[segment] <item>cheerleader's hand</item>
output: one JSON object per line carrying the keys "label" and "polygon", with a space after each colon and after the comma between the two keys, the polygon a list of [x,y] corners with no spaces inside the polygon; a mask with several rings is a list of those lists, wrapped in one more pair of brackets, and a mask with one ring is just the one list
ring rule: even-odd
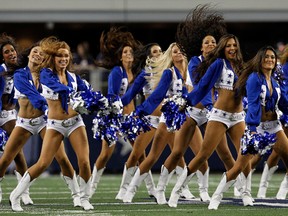
{"label": "cheerleader's hand", "polygon": [[111,104],[112,112],[116,114],[119,114],[123,112],[123,105],[121,100],[116,100],[118,101],[115,101]]}
{"label": "cheerleader's hand", "polygon": [[142,112],[144,111],[141,111],[137,106],[135,109],[130,115],[133,115],[135,117],[143,117],[146,115]]}
{"label": "cheerleader's hand", "polygon": [[72,95],[74,96],[70,98],[70,104],[72,108],[72,109],[81,114],[89,114],[89,110],[86,108],[85,103],[85,102],[81,96],[82,95],[78,92],[77,92]]}

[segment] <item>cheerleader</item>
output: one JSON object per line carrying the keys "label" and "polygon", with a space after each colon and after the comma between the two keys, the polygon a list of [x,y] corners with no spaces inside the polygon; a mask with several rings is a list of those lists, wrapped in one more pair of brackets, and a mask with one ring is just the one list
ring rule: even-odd
{"label": "cheerleader", "polygon": [[[15,126],[17,116],[16,105],[16,101],[14,98],[14,89],[13,74],[18,64],[18,55],[17,46],[14,39],[10,36],[4,33],[0,37],[0,61],[3,61],[0,67],[0,94],[1,98],[0,103],[0,127],[6,131],[10,135]],[[26,172],[27,168],[26,160],[22,148],[14,158],[14,160],[16,167],[15,173],[16,177],[20,177]],[[27,192],[22,195],[22,200],[25,205],[34,204],[29,195],[29,191],[25,191]],[[1,183],[3,179],[3,175],[0,178],[0,204],[2,200],[2,196]]]}
{"label": "cheerleader", "polygon": [[[205,59],[199,66],[196,71],[198,74],[197,85],[188,96],[188,102],[191,106],[195,106],[197,104],[209,93],[214,86],[218,92],[218,98],[209,114],[208,120],[201,149],[197,154],[190,162],[177,182],[172,190],[168,204],[172,207],[177,206],[177,203],[180,196],[181,188],[185,187],[189,182],[201,165],[206,162],[223,138],[226,132],[228,133],[236,149],[240,149],[240,139],[243,135],[245,126],[244,121],[244,113],[241,99],[236,99],[233,86],[238,77],[243,62],[239,43],[237,37],[233,35],[229,34],[222,36],[217,45],[208,55]],[[250,171],[250,166],[245,171],[247,176]]]}
{"label": "cheerleader", "polygon": [[80,77],[70,72],[69,71],[72,65],[72,56],[69,45],[65,42],[63,42],[52,36],[42,40],[40,45],[45,54],[47,55],[42,67],[40,74],[40,81],[43,87],[42,95],[46,98],[49,110],[45,136],[44,135],[43,144],[40,156],[36,164],[35,164],[27,170],[15,189],[14,189],[10,195],[11,206],[13,211],[23,211],[23,210],[20,204],[20,198],[23,193],[40,174],[44,172],[46,168],[50,165],[59,149],[62,144],[62,140],[66,137],[68,138],[77,156],[79,171],[80,201],[81,205],[84,210],[90,210],[95,208],[89,202],[91,179],[91,174],[89,156],[89,148],[87,135],[84,123],[80,114],[73,110],[68,102],[69,94],[74,91],[86,90],[88,88]]}
{"label": "cheerleader", "polygon": [[[132,64],[134,60],[133,52],[136,51],[141,44],[134,39],[133,35],[129,32],[124,30],[124,28],[119,28],[113,27],[106,33],[102,33],[100,40],[100,50],[102,57],[97,63],[97,65],[105,68],[111,70],[108,79],[108,95],[115,95],[121,97],[123,96],[128,88],[128,86],[132,83],[136,76],[136,72],[132,70]],[[92,174],[92,190],[91,197],[95,192],[99,182],[109,160],[114,152],[115,146],[103,139],[102,144],[102,148],[100,154],[95,162]],[[127,114],[131,113],[134,109],[134,104],[132,100],[130,103],[125,106],[123,110],[123,114]]]}
{"label": "cheerleader", "polygon": [[[22,61],[20,59],[21,65],[26,65],[26,67],[18,69],[14,72],[15,97],[18,101],[19,107],[19,111],[17,117],[16,125],[9,138],[5,147],[5,151],[0,159],[0,176],[3,177],[8,166],[27,141],[31,135],[39,134],[43,140],[46,129],[46,118],[45,113],[49,110],[45,99],[41,95],[42,89],[39,78],[40,66],[44,59],[44,54],[39,44],[37,43],[28,49],[21,55]],[[75,207],[80,205],[81,207],[79,191],[79,187],[74,170],[65,152],[64,142],[60,147],[55,156],[56,159],[60,166],[62,173],[62,177],[70,189]],[[26,194],[30,191],[28,189],[22,194]],[[17,173],[19,181],[22,177]]]}
{"label": "cheerleader", "polygon": [[[186,76],[187,66],[187,61],[176,43],[172,43],[161,57],[160,56],[156,62],[151,64],[152,68],[151,72],[157,72],[151,78],[151,82],[155,89],[152,93],[141,105],[137,106],[136,111],[137,115],[141,116],[144,115],[149,115],[156,109],[166,96],[171,97],[174,95],[181,95],[188,90],[183,85],[184,77]],[[129,185],[126,193],[123,198],[123,202],[131,202],[135,194],[137,189],[141,183],[147,176],[149,172],[158,159],[165,148],[166,144],[174,140],[174,133],[167,131],[165,120],[163,115],[161,115],[159,124],[155,133],[151,149],[149,154],[137,169],[134,176]],[[156,194],[157,204],[165,204],[166,202],[165,198],[163,198],[157,189]],[[185,167],[185,162],[182,157],[181,167]],[[163,190],[165,190],[167,184],[163,184]],[[169,175],[172,176],[173,172]]]}
{"label": "cheerleader", "polygon": [[[286,87],[275,80],[272,75],[275,71],[277,60],[277,55],[274,49],[270,46],[265,46],[258,51],[254,58],[249,61],[243,71],[235,87],[239,91],[240,95],[247,95],[248,107],[245,119],[247,127],[247,131],[245,133],[245,137],[250,136],[249,131],[253,137],[253,135],[260,134],[265,135],[265,133],[276,135],[276,139],[272,149],[282,158],[287,170],[288,164],[288,148],[287,144],[288,140],[282,128],[277,112],[278,107],[286,116],[288,113],[288,104]],[[237,160],[233,167],[224,174],[216,190],[213,195],[210,203],[208,207],[210,209],[217,209],[223,196],[223,193],[228,190],[230,185],[234,182],[238,174],[244,169],[249,166],[250,159],[253,157],[253,152],[244,149],[248,146],[242,145],[242,154],[238,154]],[[244,206],[253,205],[253,201],[251,199],[251,181],[250,184],[246,184],[242,197]],[[258,152],[262,155],[268,152],[269,148],[263,148]],[[246,178],[252,177],[250,172]],[[269,144],[270,149],[272,145]]]}

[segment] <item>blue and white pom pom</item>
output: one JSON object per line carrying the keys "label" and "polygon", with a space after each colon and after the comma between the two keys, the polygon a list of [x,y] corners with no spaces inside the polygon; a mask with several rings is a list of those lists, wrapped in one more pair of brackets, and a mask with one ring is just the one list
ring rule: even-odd
{"label": "blue and white pom pom", "polygon": [[3,152],[5,148],[5,146],[8,140],[8,135],[7,133],[4,129],[0,128],[0,152]]}
{"label": "blue and white pom pom", "polygon": [[185,112],[187,102],[186,98],[183,97],[178,95],[174,95],[173,97],[164,99],[161,110],[164,115],[166,122],[167,130],[170,132],[172,132],[176,130],[179,130],[183,123],[185,122],[186,118],[186,110]]}
{"label": "blue and white pom pom", "polygon": [[116,143],[118,139],[118,133],[120,129],[120,127],[118,124],[119,120],[117,119],[119,118],[114,115],[108,114],[110,115],[104,116],[106,115],[97,114],[95,118],[94,118],[92,122],[93,124],[92,128],[93,134],[93,138],[97,139],[98,140],[106,140],[109,145],[109,146],[115,144],[117,144]]}
{"label": "blue and white pom pom", "polygon": [[251,154],[258,154],[258,145],[260,141],[260,135],[258,134],[252,134],[250,130],[246,129],[241,139],[241,153],[242,155]]}
{"label": "blue and white pom pom", "polygon": [[116,143],[118,139],[118,135],[121,131],[120,132],[121,123],[121,119],[123,119],[122,110],[123,112],[123,106],[121,100],[119,96],[112,95],[108,95],[107,97],[109,106],[105,109],[102,109],[97,112],[95,117],[93,120],[93,127],[92,125],[93,137],[96,139],[101,140],[105,139],[108,143],[110,145],[116,144]]}
{"label": "blue and white pom pom", "polygon": [[275,144],[276,140],[276,134],[270,134],[267,132],[266,132],[263,134],[252,134],[250,130],[248,129],[246,129],[244,134],[241,139],[241,153],[242,155],[251,154],[259,154],[262,156],[271,154],[273,145]]}
{"label": "blue and white pom pom", "polygon": [[262,138],[260,142],[259,141],[258,151],[261,156],[266,155],[270,155],[272,153],[272,149],[274,145],[275,144],[277,139],[276,140],[276,135],[275,133],[271,134],[267,132],[264,132],[264,134],[262,134]]}
{"label": "blue and white pom pom", "polygon": [[148,119],[143,116],[139,116],[134,112],[131,113],[131,114],[123,116],[123,119],[121,123],[121,129],[120,127],[121,134],[124,138],[126,141],[127,139],[130,141],[135,141],[136,137],[142,132],[144,133],[150,130],[150,127],[151,125]]}
{"label": "blue and white pom pom", "polygon": [[120,97],[116,95],[108,95],[107,98],[108,99],[111,110],[112,113],[116,115],[118,114],[122,114],[123,110],[123,105]]}
{"label": "blue and white pom pom", "polygon": [[74,110],[81,114],[89,114],[94,112],[100,110],[104,109],[108,107],[108,101],[106,97],[99,91],[92,91],[90,88],[89,90],[71,93],[70,98],[70,104]]}

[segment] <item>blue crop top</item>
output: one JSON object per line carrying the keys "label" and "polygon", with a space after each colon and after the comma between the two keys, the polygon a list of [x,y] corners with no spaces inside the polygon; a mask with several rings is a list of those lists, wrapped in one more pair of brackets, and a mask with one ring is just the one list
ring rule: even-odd
{"label": "blue crop top", "polygon": [[[6,71],[7,71],[7,66],[3,63],[0,67],[0,95],[1,99],[3,94],[4,94],[8,95],[8,99],[9,103],[14,104],[16,104],[17,99],[16,101],[14,98],[14,83],[13,76],[5,75],[7,76],[2,76],[2,73]],[[0,100],[0,110],[2,110],[2,100]]]}
{"label": "blue crop top", "polygon": [[140,74],[137,76],[132,85],[128,89],[122,98],[121,98],[123,106],[125,106],[131,102],[131,101],[147,84],[148,83],[145,77],[148,74],[144,71],[146,70],[142,70]]}
{"label": "blue crop top", "polygon": [[[227,64],[226,62],[224,59],[223,61],[224,65],[223,66],[222,72],[220,76],[214,85],[215,88],[220,88],[229,90],[233,90],[233,87],[236,80],[235,77],[236,76],[229,62],[227,61]],[[227,66],[228,62],[230,67]]]}
{"label": "blue crop top", "polygon": [[234,83],[237,81],[238,77],[234,72],[229,61],[225,59],[218,58],[209,66],[205,74],[194,88],[188,95],[188,100],[190,104],[190,105],[194,106],[200,102],[212,89],[213,87],[218,88],[222,88],[230,90],[233,90]]}
{"label": "blue crop top", "polygon": [[[195,78],[196,78],[194,73],[199,64],[204,60],[204,58],[201,54],[200,56],[195,56],[191,58],[188,64],[189,75],[190,75],[194,88],[199,84],[195,82]],[[210,90],[205,97],[201,100],[202,105],[206,107],[208,106],[212,106],[213,105],[212,98],[212,94]]]}
{"label": "blue crop top", "polygon": [[262,111],[262,107],[265,107],[265,111],[269,111],[276,112],[278,108],[285,114],[288,114],[288,103],[287,97],[284,92],[285,92],[284,85],[282,88],[279,84],[272,76],[271,78],[273,91],[271,96],[270,94],[266,80],[264,75],[260,74],[254,71],[248,78],[246,84],[246,90],[247,94],[248,106],[247,112],[245,120],[248,127],[251,131],[256,131],[256,127],[260,124],[261,120]]}
{"label": "blue crop top", "polygon": [[62,107],[67,113],[68,109],[68,102],[69,94],[74,91],[85,91],[89,88],[87,86],[80,77],[80,76],[75,74],[68,71],[66,71],[66,77],[68,82],[67,86],[61,83],[57,74],[52,71],[51,69],[47,68],[43,68],[40,73],[40,81],[42,85],[43,89],[42,95],[47,99],[54,100],[62,99],[61,100]]}
{"label": "blue crop top", "polygon": [[163,100],[166,97],[171,97],[175,95],[180,95],[185,94],[187,93],[187,89],[183,85],[183,79],[178,69],[174,66],[174,67],[164,70],[164,71],[159,82],[157,86],[150,96],[140,105],[136,107],[136,111],[139,113],[146,115],[150,115],[159,105]]}
{"label": "blue crop top", "polygon": [[127,91],[128,85],[128,77],[126,71],[120,66],[115,66],[111,71],[108,77],[108,94],[123,96],[126,91]]}
{"label": "blue crop top", "polygon": [[28,98],[34,108],[41,110],[45,112],[47,108],[47,103],[44,97],[40,94],[42,91],[41,84],[37,90],[36,88],[33,81],[32,76],[28,67],[24,67],[26,68],[22,68],[15,71],[14,76],[15,93],[14,97],[15,99],[22,98]]}

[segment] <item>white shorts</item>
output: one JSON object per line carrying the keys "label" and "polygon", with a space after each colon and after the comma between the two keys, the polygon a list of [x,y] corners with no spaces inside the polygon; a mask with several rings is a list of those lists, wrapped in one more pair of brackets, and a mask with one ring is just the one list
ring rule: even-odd
{"label": "white shorts", "polygon": [[48,119],[47,122],[47,130],[50,129],[56,130],[57,131],[63,135],[65,137],[69,137],[72,132],[78,128],[82,126],[86,127],[85,126],[85,125],[81,116],[82,115],[78,115],[71,118],[63,120]]}
{"label": "white shorts", "polygon": [[6,123],[13,120],[16,120],[17,116],[17,112],[14,108],[13,110],[4,110],[0,111],[0,126],[2,126]]}
{"label": "white shorts", "polygon": [[30,119],[24,118],[17,116],[16,124],[15,127],[21,127],[30,132],[32,135],[39,134],[41,131],[46,125],[45,115],[41,115],[43,116],[38,116],[40,117]]}
{"label": "white shorts", "polygon": [[145,117],[149,122],[152,126],[153,128],[157,129],[158,126],[160,121],[160,117],[159,116],[147,115],[149,116],[145,116]]}
{"label": "white shorts", "polygon": [[283,130],[281,123],[279,120],[275,120],[273,121],[269,121],[261,122],[259,126],[256,128],[258,133],[263,134],[265,133],[263,132],[268,132],[269,134],[273,134],[278,132],[282,130]]}
{"label": "white shorts", "polygon": [[207,116],[209,112],[206,108],[202,109],[201,109],[194,107],[190,106],[186,108],[186,114],[196,122],[198,126],[200,126],[207,122],[208,120]]}
{"label": "white shorts", "polygon": [[245,116],[245,112],[243,111],[239,113],[232,113],[221,110],[216,108],[212,108],[211,112],[209,112],[208,117],[208,121],[215,121],[220,122],[226,125],[228,129],[237,124],[240,122],[244,121]]}

